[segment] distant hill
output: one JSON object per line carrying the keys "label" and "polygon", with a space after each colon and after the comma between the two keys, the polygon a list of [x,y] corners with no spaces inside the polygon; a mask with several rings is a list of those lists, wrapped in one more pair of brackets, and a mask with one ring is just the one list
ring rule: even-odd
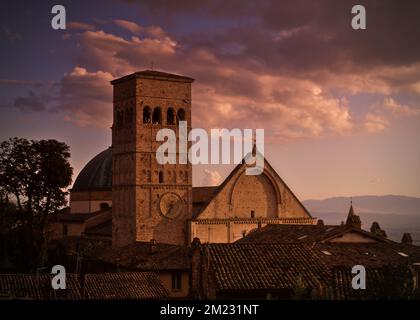
{"label": "distant hill", "polygon": [[[416,215],[420,215],[420,198],[403,196],[388,195],[384,196],[357,196],[352,198],[354,207],[357,211],[365,213],[380,213],[395,214]],[[321,212],[347,212],[350,204],[350,197],[334,197],[321,200],[308,200],[304,201],[304,205],[310,210]]]}
{"label": "distant hill", "polygon": [[[359,196],[353,197],[353,206],[356,214],[360,215],[364,229],[369,229],[373,221],[379,222],[380,226],[387,231],[389,238],[400,242],[403,233],[407,231],[411,233],[416,244],[420,245],[420,198],[403,196],[388,195],[386,196]],[[350,197],[335,197],[322,200],[307,200],[302,202],[313,216],[324,220],[325,224],[338,224],[346,219],[350,204]]]}

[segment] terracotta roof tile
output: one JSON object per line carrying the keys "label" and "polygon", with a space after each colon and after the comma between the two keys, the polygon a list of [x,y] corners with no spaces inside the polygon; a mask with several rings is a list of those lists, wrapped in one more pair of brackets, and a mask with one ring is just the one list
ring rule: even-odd
{"label": "terracotta roof tile", "polygon": [[93,299],[97,300],[112,299],[163,299],[168,297],[168,293],[155,273],[151,272],[130,272],[128,273],[112,273],[90,274],[85,274],[84,287],[84,291],[87,299]]}
{"label": "terracotta roof tile", "polygon": [[12,299],[33,299],[37,300],[42,299],[51,299],[55,300],[68,299],[80,299],[81,297],[79,283],[76,275],[66,273],[66,289],[54,290],[51,285],[51,281],[54,275],[48,274],[0,274],[0,297],[4,297]]}
{"label": "terracotta roof tile", "polygon": [[348,227],[344,226],[334,226],[312,225],[299,225],[280,224],[276,225],[268,225],[262,228],[256,230],[248,234],[245,238],[238,240],[238,243],[249,243],[253,242],[258,243],[273,243],[296,242],[314,242],[319,241]]}
{"label": "terracotta roof tile", "polygon": [[167,244],[156,244],[153,252],[151,252],[150,243],[146,242],[137,242],[121,248],[111,248],[107,250],[100,256],[98,258],[107,263],[114,264],[126,268],[146,271],[169,270],[186,270],[190,269],[190,247]]}
{"label": "terracotta roof tile", "polygon": [[289,244],[210,244],[205,246],[215,277],[217,290],[250,290],[273,289],[292,289],[300,277],[306,287],[318,288],[326,283],[330,277],[327,266],[312,252],[309,246],[302,244]]}

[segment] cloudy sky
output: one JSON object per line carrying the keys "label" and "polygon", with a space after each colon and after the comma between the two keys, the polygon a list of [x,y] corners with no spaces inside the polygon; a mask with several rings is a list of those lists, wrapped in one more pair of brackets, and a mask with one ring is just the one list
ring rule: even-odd
{"label": "cloudy sky", "polygon": [[[112,122],[112,90],[109,80],[137,71],[150,68],[187,75],[196,79],[193,88],[193,126],[207,128],[265,128],[266,158],[301,199],[372,194],[378,195],[391,194],[420,196],[420,1],[357,1],[367,8],[367,30],[356,31],[351,28],[351,11],[354,1],[248,1],[240,0],[164,1],[160,0],[128,1],[59,1],[67,10],[67,30],[52,30],[51,25],[51,7],[58,1],[16,1],[0,4],[0,141],[15,136],[37,139],[52,138],[64,141],[71,146],[73,165],[77,174],[87,161],[111,144],[110,129]],[[201,166],[194,169],[194,185],[220,183],[232,167]]]}

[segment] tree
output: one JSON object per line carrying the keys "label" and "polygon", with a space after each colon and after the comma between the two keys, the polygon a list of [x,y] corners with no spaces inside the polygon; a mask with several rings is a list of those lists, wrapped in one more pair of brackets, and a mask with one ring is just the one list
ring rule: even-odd
{"label": "tree", "polygon": [[33,266],[40,266],[45,262],[47,247],[47,230],[48,218],[55,212],[66,204],[66,187],[70,186],[73,170],[69,162],[70,155],[69,148],[66,144],[55,140],[42,140],[38,141],[19,138],[12,138],[0,144],[0,193],[2,197],[14,202],[16,223],[19,227],[21,240],[23,244],[22,251],[27,262]]}

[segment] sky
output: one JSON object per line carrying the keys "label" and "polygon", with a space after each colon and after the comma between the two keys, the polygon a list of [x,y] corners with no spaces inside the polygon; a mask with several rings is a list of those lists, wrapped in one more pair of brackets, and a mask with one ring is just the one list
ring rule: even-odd
{"label": "sky", "polygon": [[[335,196],[378,195],[394,194],[420,197],[420,37],[420,2],[379,0],[375,1],[280,1],[214,0],[192,1],[135,0],[75,1],[17,1],[0,3],[0,141],[16,136],[31,139],[57,139],[70,145],[75,176],[92,157],[111,145],[112,105],[112,91],[111,80],[133,72],[152,68],[193,77],[193,128],[240,128],[265,129],[265,157],[300,199],[320,199]],[[193,182],[194,186],[219,184],[233,166],[198,165],[193,168]],[[366,7],[367,30],[352,30],[351,25],[351,9],[357,3]],[[57,3],[66,8],[67,30],[53,30],[51,9]]]}

